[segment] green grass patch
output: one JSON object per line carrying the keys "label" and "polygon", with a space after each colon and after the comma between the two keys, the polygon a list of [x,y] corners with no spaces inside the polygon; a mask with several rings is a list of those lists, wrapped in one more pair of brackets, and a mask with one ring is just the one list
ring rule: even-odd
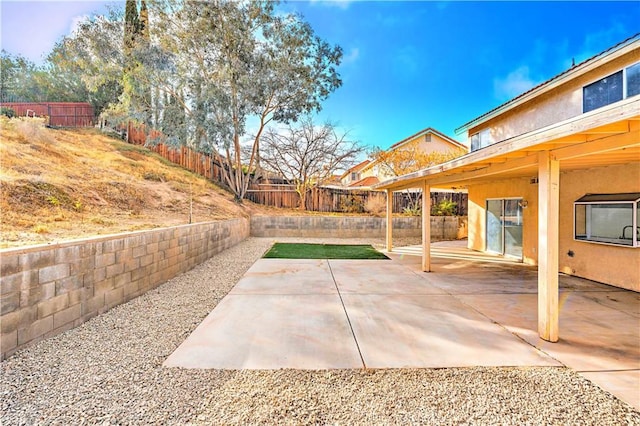
{"label": "green grass patch", "polygon": [[374,249],[371,245],[352,245],[330,244],[281,243],[275,243],[269,251],[264,256],[264,258],[306,259],[388,259],[388,257]]}

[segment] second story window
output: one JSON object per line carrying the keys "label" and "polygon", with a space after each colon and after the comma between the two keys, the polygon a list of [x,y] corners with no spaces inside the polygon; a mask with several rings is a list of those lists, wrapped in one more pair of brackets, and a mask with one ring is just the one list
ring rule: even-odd
{"label": "second story window", "polygon": [[634,96],[640,94],[640,62],[631,66],[626,69],[626,73],[627,79],[626,78],[627,86],[627,97]]}
{"label": "second story window", "polygon": [[588,112],[640,93],[640,62],[583,87],[583,112]]}
{"label": "second story window", "polygon": [[424,140],[426,143],[430,143],[431,141],[431,134],[427,134],[425,135],[424,136]]}
{"label": "second story window", "polygon": [[493,143],[491,136],[490,129],[485,129],[481,131],[472,135],[471,136],[471,151],[474,151],[478,149],[483,148]]}

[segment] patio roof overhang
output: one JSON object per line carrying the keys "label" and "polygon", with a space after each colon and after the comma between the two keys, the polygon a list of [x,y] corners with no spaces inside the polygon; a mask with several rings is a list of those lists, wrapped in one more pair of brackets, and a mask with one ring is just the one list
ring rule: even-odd
{"label": "patio roof overhang", "polygon": [[620,102],[575,117],[489,146],[448,162],[388,180],[374,186],[374,189],[396,191],[412,188],[420,188],[426,183],[432,188],[461,188],[473,183],[482,183],[504,178],[521,177],[537,177],[539,152],[546,152],[560,162],[562,171],[618,164],[623,164],[640,160],[640,97],[636,96]]}
{"label": "patio roof overhang", "polygon": [[[487,183],[508,178],[529,177],[538,179],[538,325],[540,338],[556,343],[559,339],[558,306],[559,193],[561,171],[640,162],[640,95],[578,116],[486,147],[449,162],[377,184],[374,189],[387,191],[387,250],[392,251],[392,192],[412,188],[421,188],[425,194],[433,188],[459,188],[474,184]],[[422,197],[422,269],[426,272],[430,271],[430,197]]]}

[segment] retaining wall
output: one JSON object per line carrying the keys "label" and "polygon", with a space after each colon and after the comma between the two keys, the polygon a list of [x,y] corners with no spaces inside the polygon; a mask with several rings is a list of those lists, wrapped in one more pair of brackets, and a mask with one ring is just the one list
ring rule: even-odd
{"label": "retaining wall", "polygon": [[24,346],[73,328],[93,317],[136,297],[247,238],[250,232],[248,219],[235,219],[227,221],[205,223],[86,239],[53,245],[45,245],[4,250],[0,251],[0,299],[1,359],[5,358]]}
{"label": "retaining wall", "polygon": [[[344,238],[365,238],[370,237],[383,238],[386,234],[386,219],[373,217],[339,216],[252,216],[251,221],[251,235],[258,237],[298,237],[321,238],[325,237]],[[452,240],[467,237],[467,217],[431,216],[431,232],[432,240]],[[421,237],[421,217],[395,217],[393,221],[393,237]]]}

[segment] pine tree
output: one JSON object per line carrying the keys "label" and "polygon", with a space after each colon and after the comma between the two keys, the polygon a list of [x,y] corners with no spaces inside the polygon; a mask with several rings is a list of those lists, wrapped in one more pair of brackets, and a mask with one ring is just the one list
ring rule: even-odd
{"label": "pine tree", "polygon": [[[145,0],[141,0],[141,5],[137,31],[136,34],[137,38],[136,42],[142,43],[147,47],[150,43],[150,30],[148,10]],[[154,102],[153,102],[151,89],[148,84],[143,84],[141,87],[140,99],[139,100],[140,106],[143,112],[143,120],[147,125],[151,124],[157,120],[152,120],[152,114]]]}
{"label": "pine tree", "polygon": [[140,34],[147,43],[150,39],[150,34],[149,19],[147,6],[145,0],[141,0],[141,5],[138,23],[138,27],[137,34]]}
{"label": "pine tree", "polygon": [[135,44],[136,33],[137,33],[140,26],[137,7],[136,0],[126,0],[125,13],[124,40],[124,49],[126,55],[130,55],[131,51]]}

